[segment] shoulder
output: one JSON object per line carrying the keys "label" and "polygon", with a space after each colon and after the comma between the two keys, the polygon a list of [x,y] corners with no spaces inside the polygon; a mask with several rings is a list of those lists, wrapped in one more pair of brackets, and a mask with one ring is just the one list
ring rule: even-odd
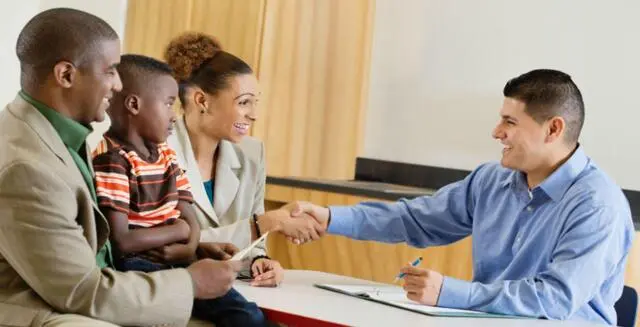
{"label": "shoulder", "polygon": [[55,162],[61,160],[51,148],[47,145],[34,128],[15,116],[6,108],[0,114],[0,131],[2,131],[2,137],[0,137],[0,170],[4,173],[12,171],[15,169],[28,169],[50,176],[59,174],[55,169],[51,169]]}
{"label": "shoulder", "polygon": [[614,213],[623,220],[629,219],[631,222],[631,214],[629,205],[626,197],[621,189],[612,178],[611,178],[591,160],[589,160],[586,167],[579,175],[563,196],[562,201],[579,211],[582,210],[604,210]]}
{"label": "shoulder", "polygon": [[467,178],[473,186],[481,186],[490,188],[507,183],[514,178],[514,174],[518,174],[514,170],[503,167],[499,162],[490,162],[482,164],[472,171]]}
{"label": "shoulder", "polygon": [[130,164],[129,156],[124,148],[104,137],[98,144],[94,150],[92,154],[92,160],[94,169],[99,170],[102,166],[112,164],[117,164],[125,166],[129,166]]}

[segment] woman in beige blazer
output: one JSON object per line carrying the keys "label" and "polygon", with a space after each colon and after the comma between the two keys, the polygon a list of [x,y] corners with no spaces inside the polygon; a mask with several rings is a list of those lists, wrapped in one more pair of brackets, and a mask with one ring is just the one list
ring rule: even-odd
{"label": "woman in beige blazer", "polygon": [[[178,160],[190,181],[201,231],[201,242],[229,242],[240,248],[246,247],[260,233],[255,220],[264,213],[265,165],[264,147],[261,141],[247,136],[250,127],[256,118],[256,107],[259,93],[257,80],[248,64],[233,55],[222,50],[215,39],[201,33],[187,33],[174,39],[167,47],[165,57],[180,85],[179,95],[184,113],[177,121],[175,131],[168,141],[171,147],[177,152]],[[256,277],[252,283],[257,286],[275,286],[283,279],[283,270],[279,262],[267,258],[264,243],[253,249],[251,264],[244,273]]]}

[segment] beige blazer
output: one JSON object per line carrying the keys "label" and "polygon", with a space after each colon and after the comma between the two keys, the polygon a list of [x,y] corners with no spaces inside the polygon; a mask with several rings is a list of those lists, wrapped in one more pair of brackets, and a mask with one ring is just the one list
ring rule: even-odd
{"label": "beige blazer", "polygon": [[40,112],[18,96],[0,114],[0,326],[38,326],[51,315],[62,313],[73,313],[118,324],[131,326],[166,325],[185,326],[190,317],[193,299],[193,286],[189,273],[183,269],[169,270],[150,274],[136,273],[122,273],[109,269],[100,270],[96,263],[96,254],[108,238],[109,230],[106,219],[99,212],[78,168],[55,130]]}
{"label": "beige blazer", "polygon": [[[239,145],[226,141],[221,141],[219,145],[219,153],[214,180],[214,202],[212,206],[206,193],[196,160],[194,155],[186,126],[183,118],[179,118],[176,123],[175,132],[168,140],[169,145],[176,151],[181,168],[185,170],[191,184],[198,220],[201,226],[201,241],[231,242],[241,249],[251,244],[251,230],[253,226],[249,219],[255,214],[264,214],[265,170],[265,160],[263,143],[255,138],[245,137]],[[250,254],[254,256],[265,253],[265,246],[263,242]]]}

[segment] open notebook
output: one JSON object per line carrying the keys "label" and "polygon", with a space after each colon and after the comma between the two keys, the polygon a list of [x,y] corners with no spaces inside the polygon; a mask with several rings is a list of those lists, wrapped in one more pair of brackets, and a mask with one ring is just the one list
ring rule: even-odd
{"label": "open notebook", "polygon": [[423,314],[435,316],[460,317],[495,318],[524,318],[521,317],[493,314],[475,311],[435,307],[420,304],[407,299],[405,293],[401,287],[389,285],[350,285],[328,284],[315,284],[316,287],[360,298],[388,305],[407,310]]}

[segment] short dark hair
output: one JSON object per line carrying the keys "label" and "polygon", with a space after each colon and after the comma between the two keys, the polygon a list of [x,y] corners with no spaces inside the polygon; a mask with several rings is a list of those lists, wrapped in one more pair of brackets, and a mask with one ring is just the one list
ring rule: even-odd
{"label": "short dark hair", "polygon": [[525,110],[532,118],[541,123],[553,117],[558,116],[562,117],[566,123],[566,141],[571,144],[575,143],[579,140],[580,133],[584,123],[585,111],[582,95],[580,91],[569,75],[561,71],[548,69],[538,69],[526,73],[512,79],[507,82],[504,88],[503,93],[505,97],[516,99],[525,103]]}
{"label": "short dark hair", "polygon": [[16,51],[21,67],[21,82],[24,86],[26,79],[44,78],[59,61],[68,61],[79,67],[87,63],[95,53],[95,46],[104,40],[117,40],[118,36],[114,29],[103,20],[96,16],[82,11],[68,8],[55,8],[41,12],[28,21],[18,36]]}
{"label": "short dark hair", "polygon": [[156,59],[147,56],[136,54],[125,54],[121,56],[120,62],[117,67],[123,86],[123,90],[130,88],[131,86],[144,81],[146,74],[172,75],[172,69],[165,63]]}
{"label": "short dark hair", "polygon": [[235,75],[252,74],[253,70],[246,62],[230,53],[223,51],[219,42],[211,36],[201,33],[187,32],[173,39],[165,50],[164,58],[172,69],[175,77],[179,84],[179,99],[185,105],[185,94],[187,86],[196,85],[209,94],[215,94],[219,91],[229,86],[228,78]]}

